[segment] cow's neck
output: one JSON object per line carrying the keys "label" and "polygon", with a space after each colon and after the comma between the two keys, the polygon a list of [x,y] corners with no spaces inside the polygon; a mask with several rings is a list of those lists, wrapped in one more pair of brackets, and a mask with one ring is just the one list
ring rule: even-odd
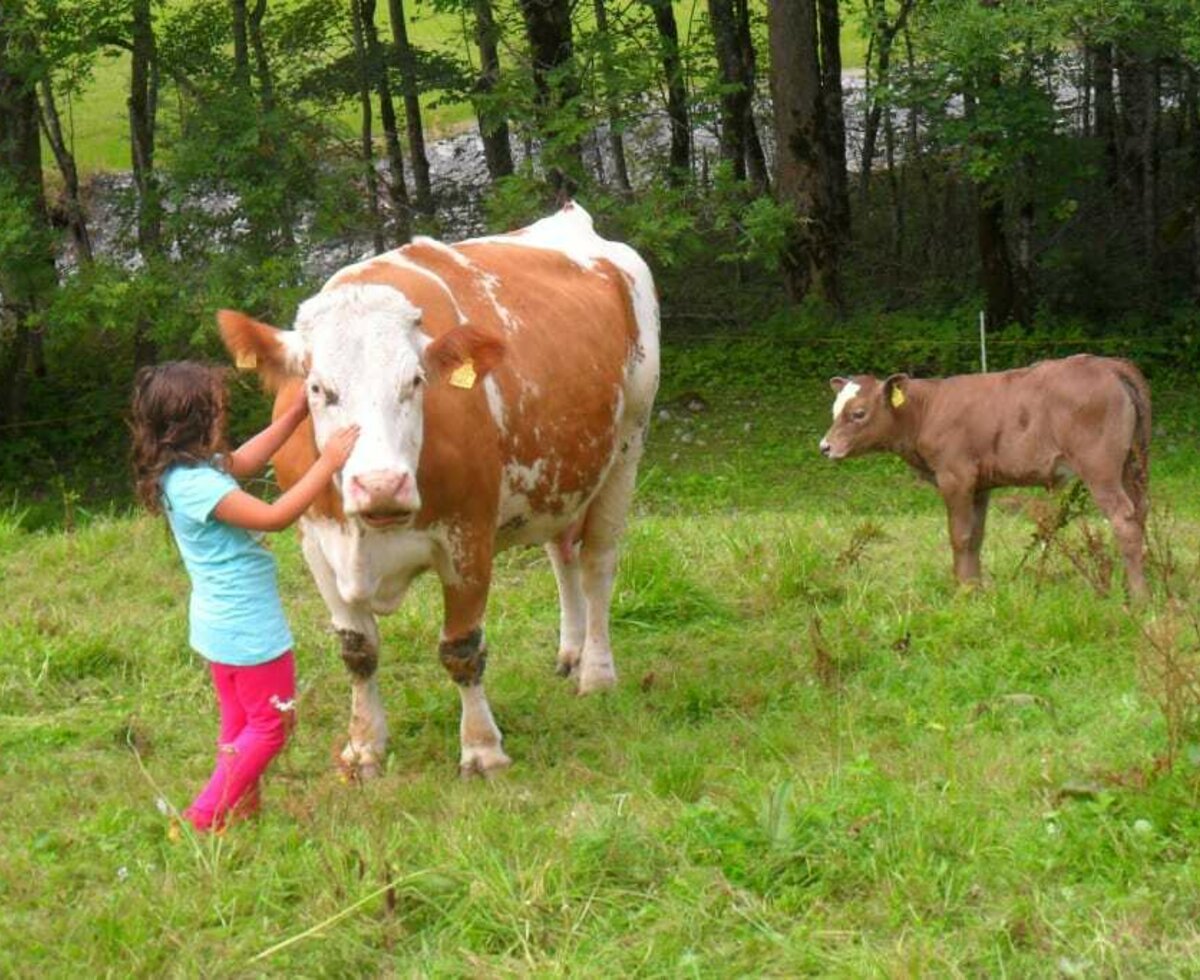
{"label": "cow's neck", "polygon": [[927,479],[933,479],[933,470],[920,451],[919,445],[927,408],[938,384],[937,380],[910,380],[905,388],[907,402],[900,416],[897,439],[894,450],[903,460],[921,476]]}

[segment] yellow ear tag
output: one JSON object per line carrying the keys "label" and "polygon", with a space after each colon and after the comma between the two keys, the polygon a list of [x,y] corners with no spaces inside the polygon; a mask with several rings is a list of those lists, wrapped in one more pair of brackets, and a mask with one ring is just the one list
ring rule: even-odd
{"label": "yellow ear tag", "polygon": [[257,358],[255,353],[251,351],[249,352],[239,352],[236,357],[236,368],[239,370],[254,370],[257,365]]}
{"label": "yellow ear tag", "polygon": [[471,389],[474,385],[477,377],[474,365],[472,360],[468,359],[456,368],[451,374],[449,378],[449,382],[452,386],[464,389]]}
{"label": "yellow ear tag", "polygon": [[893,386],[890,398],[891,403],[894,408],[900,408],[906,403],[906,397],[903,391],[898,386]]}

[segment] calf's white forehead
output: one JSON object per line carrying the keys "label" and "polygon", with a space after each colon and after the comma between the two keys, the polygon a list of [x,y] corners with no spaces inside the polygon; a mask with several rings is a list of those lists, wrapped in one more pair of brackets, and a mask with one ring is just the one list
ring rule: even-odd
{"label": "calf's white forehead", "polygon": [[834,421],[838,418],[848,402],[856,396],[861,389],[859,384],[849,380],[838,393],[832,408],[832,414]]}
{"label": "calf's white forehead", "polygon": [[419,355],[426,338],[419,330],[420,312],[401,292],[386,286],[366,284],[341,286],[323,292],[303,303],[297,313],[295,328],[312,354],[312,370],[319,375],[337,378],[347,373],[364,382],[379,378],[400,378],[414,375],[420,368]]}

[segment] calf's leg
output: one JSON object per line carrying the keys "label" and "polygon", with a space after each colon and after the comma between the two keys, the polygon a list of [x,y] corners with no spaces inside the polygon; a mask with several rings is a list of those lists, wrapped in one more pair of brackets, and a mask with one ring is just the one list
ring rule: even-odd
{"label": "calf's leg", "polygon": [[981,579],[980,553],[983,542],[989,498],[989,490],[976,490],[969,484],[949,479],[939,479],[938,485],[947,508],[949,536],[953,554],[954,577],[962,584],[978,584]]}
{"label": "calf's leg", "polygon": [[442,640],[439,645],[439,658],[458,688],[461,701],[460,740],[460,774],[465,777],[490,774],[511,764],[502,747],[502,735],[495,722],[483,687],[483,677],[487,656],[482,621],[487,599],[488,585],[486,578],[481,583],[444,585],[445,616]]}
{"label": "calf's leg", "polygon": [[1131,599],[1140,600],[1147,596],[1147,588],[1144,571],[1144,513],[1139,503],[1131,500],[1116,478],[1095,484],[1085,478],[1084,482],[1088,487],[1099,509],[1103,512],[1110,523],[1124,562],[1128,590]]}

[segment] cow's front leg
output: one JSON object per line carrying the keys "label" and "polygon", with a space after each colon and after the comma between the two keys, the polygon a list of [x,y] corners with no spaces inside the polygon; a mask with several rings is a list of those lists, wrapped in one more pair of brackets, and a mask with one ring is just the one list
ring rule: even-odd
{"label": "cow's front leg", "polygon": [[938,484],[947,508],[949,533],[953,555],[954,574],[958,582],[965,585],[977,585],[981,579],[980,553],[983,540],[989,496],[988,490],[976,490],[970,484],[950,479],[939,478]]}
{"label": "cow's front leg", "polygon": [[329,611],[341,644],[341,654],[351,678],[351,712],[348,740],[339,758],[344,770],[355,778],[372,778],[381,772],[386,752],[387,724],[376,676],[380,643],[375,617],[365,605],[345,603],[338,589],[334,571],[325,557],[316,530],[308,530],[302,537],[303,552],[319,591]]}
{"label": "cow's front leg", "polygon": [[440,661],[458,687],[461,703],[460,739],[461,745],[460,770],[461,776],[489,775],[510,765],[511,761],[502,749],[502,735],[494,720],[483,685],[487,654],[482,622],[487,596],[487,583],[471,587],[446,586],[444,590],[445,608],[445,624],[439,650]]}

